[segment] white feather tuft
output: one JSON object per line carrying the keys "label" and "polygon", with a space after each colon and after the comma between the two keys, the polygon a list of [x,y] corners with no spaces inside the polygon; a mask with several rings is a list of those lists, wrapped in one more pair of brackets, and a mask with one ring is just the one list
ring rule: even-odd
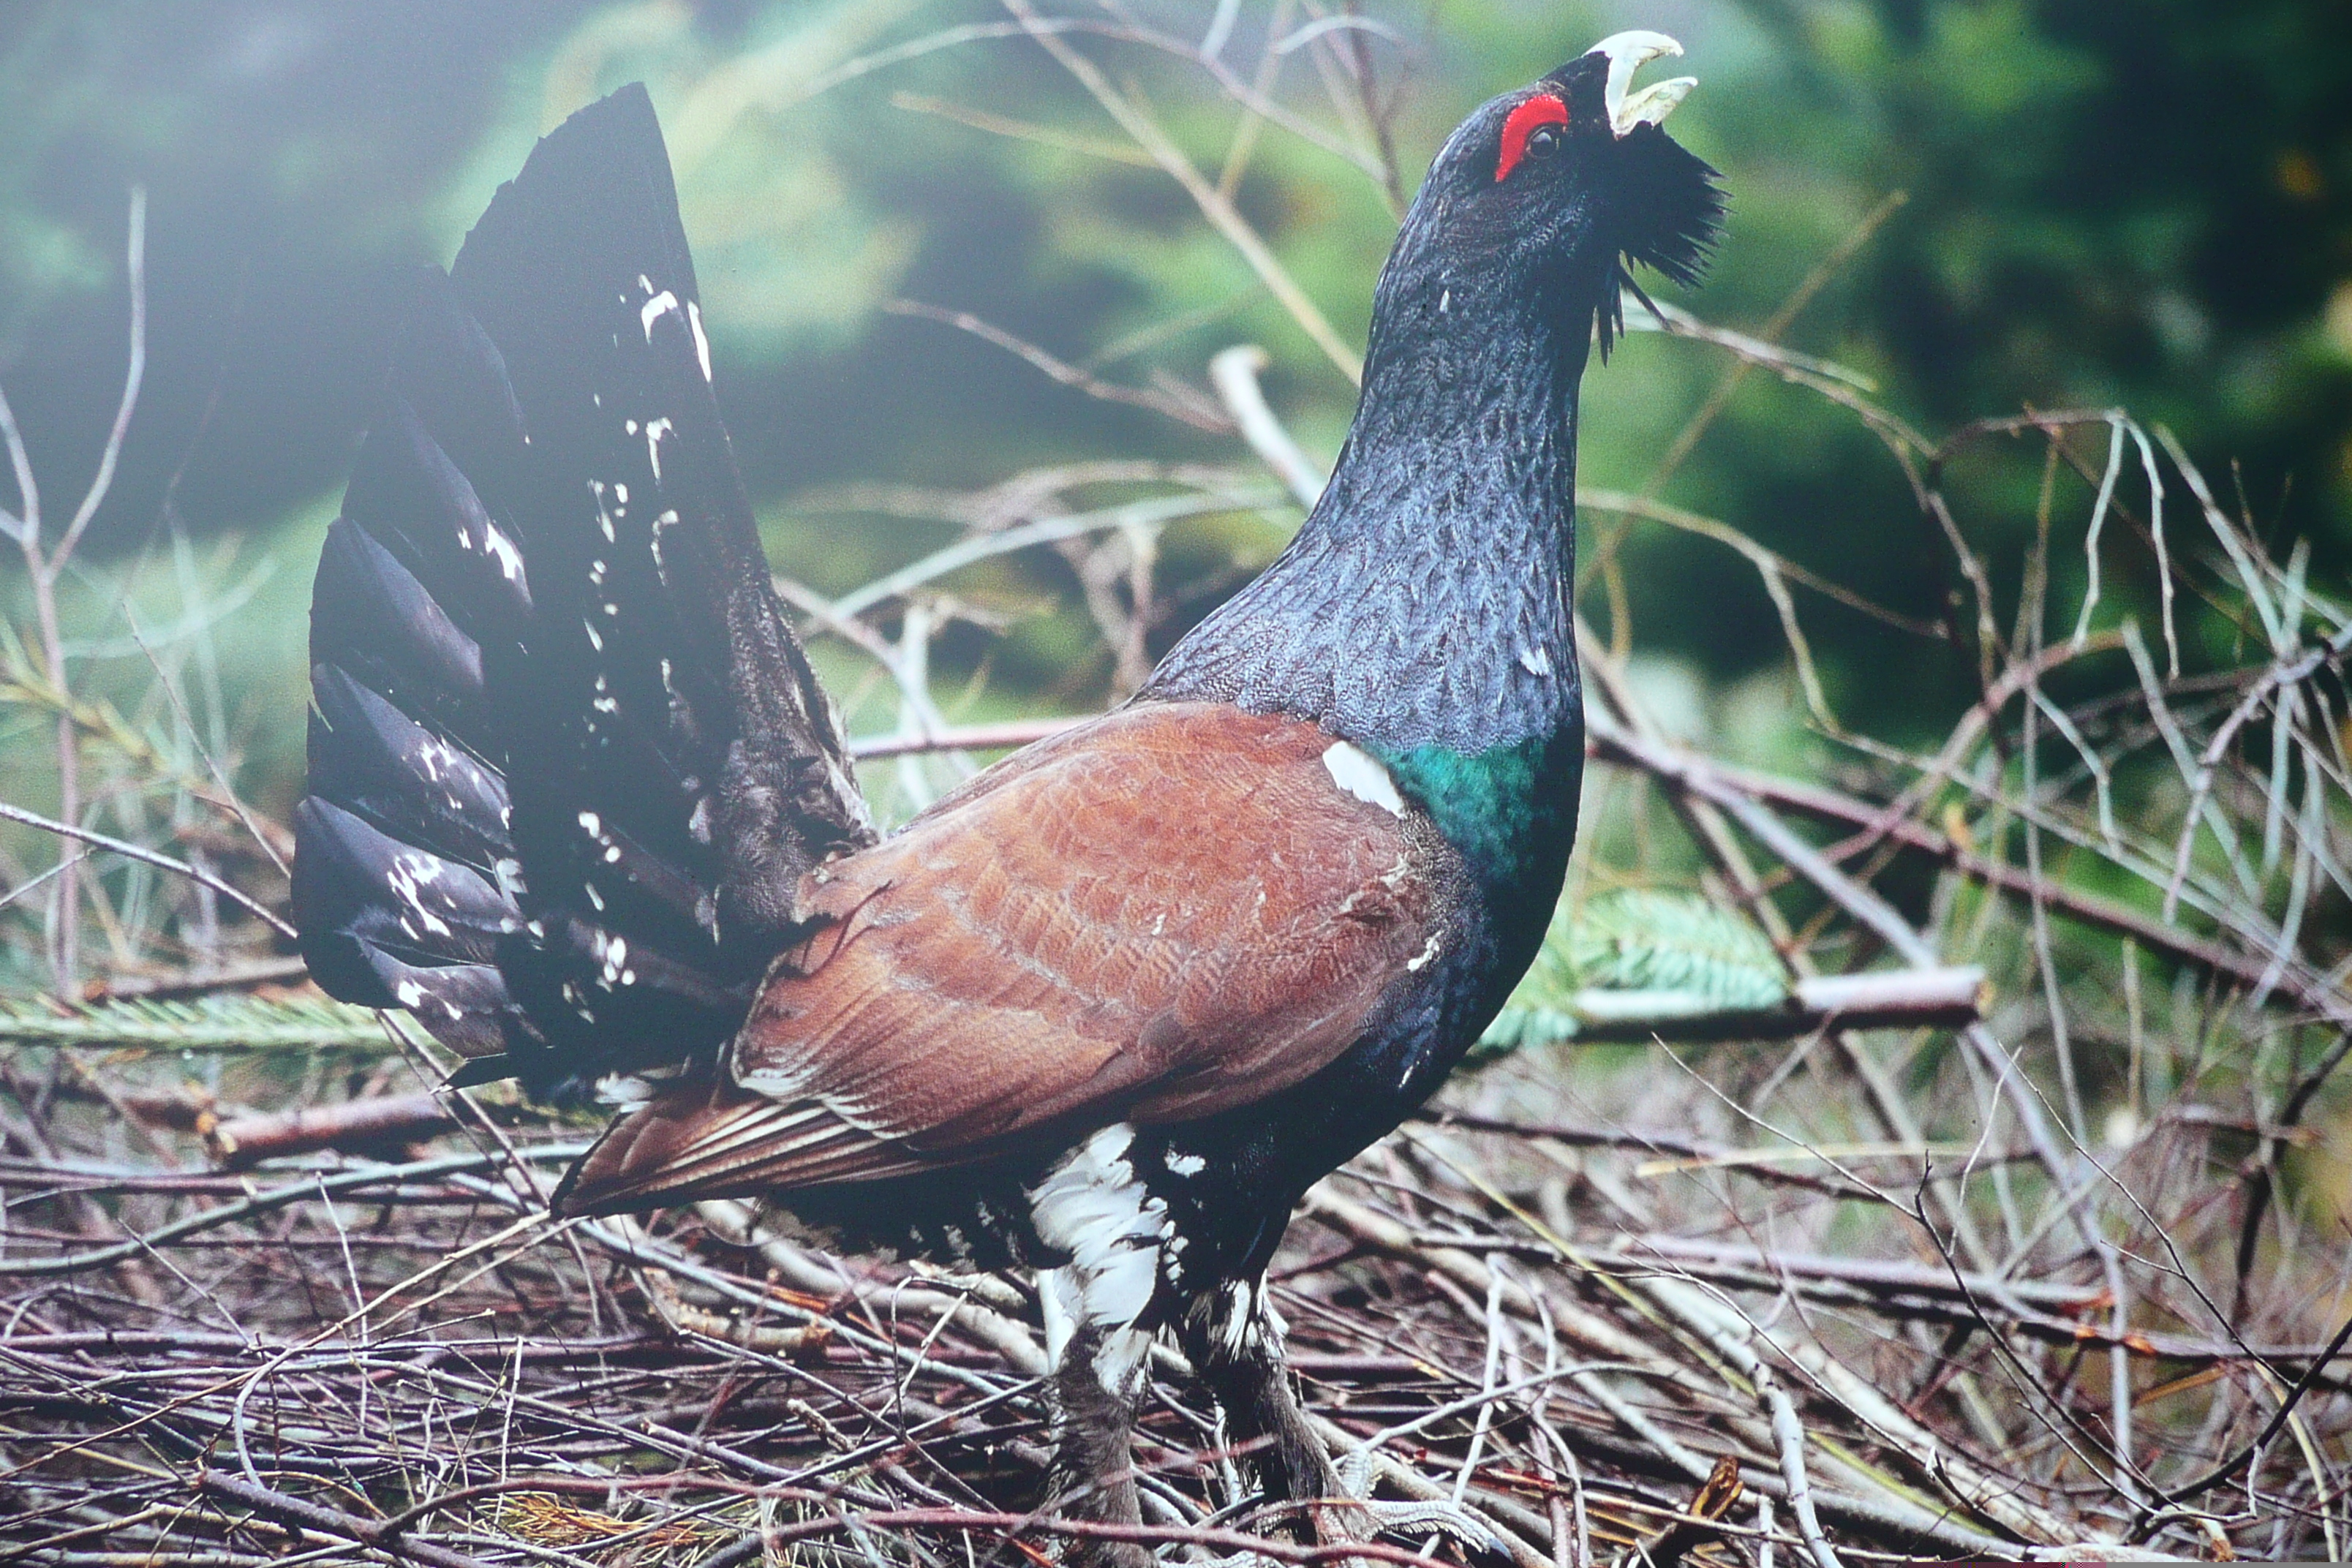
{"label": "white feather tuft", "polygon": [[1103,1334],[1095,1357],[1095,1371],[1106,1387],[1126,1390],[1139,1370],[1150,1336],[1132,1328],[1150,1304],[1160,1277],[1160,1249],[1167,1218],[1165,1204],[1138,1180],[1129,1156],[1136,1130],[1121,1122],[1099,1131],[1058,1163],[1031,1194],[1033,1225],[1045,1243],[1070,1256],[1070,1265],[1052,1272],[1045,1296],[1055,1308],[1047,1316],[1049,1348],[1056,1360],[1080,1324]]}

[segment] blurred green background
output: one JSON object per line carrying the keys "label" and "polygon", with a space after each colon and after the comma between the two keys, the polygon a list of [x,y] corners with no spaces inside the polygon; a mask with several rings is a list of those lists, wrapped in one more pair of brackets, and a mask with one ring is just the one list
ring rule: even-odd
{"label": "blurred green background", "polygon": [[[1138,156],[1069,77],[983,0],[646,0],[643,3],[16,0],[0,26],[0,373],[56,513],[69,508],[96,461],[121,377],[126,193],[147,189],[151,363],[119,474],[67,592],[78,676],[154,718],[163,668],[257,802],[281,811],[299,790],[307,576],[383,363],[404,268],[448,261],[471,219],[541,132],[601,91],[643,78],[665,118],[704,283],[724,404],[779,569],[835,593],[953,534],[823,500],[850,483],[977,488],[1043,462],[1129,457],[1249,465],[1240,442],[1059,385],[1009,352],[888,301],[965,310],[1122,385],[1202,382],[1213,352],[1248,340],[1273,351],[1272,401],[1318,458],[1337,447],[1353,392],[1168,178]],[[1356,33],[1391,126],[1405,191],[1463,112],[1629,25],[1679,36],[1700,84],[1673,130],[1724,171],[1733,215],[1713,278],[1684,303],[1709,321],[1756,331],[1839,250],[1782,340],[1873,377],[1887,405],[1932,434],[1979,415],[2111,403],[2171,425],[2273,543],[2308,536],[2328,583],[2352,546],[2352,5],[2264,0],[2219,6],[2181,0],[1658,0],[1639,4],[1372,4]],[[1859,424],[1810,394],[1754,375],[1662,491],[1916,621],[1945,613],[1949,574],[1896,468]],[[1745,690],[1790,720],[1780,627],[1749,566],[1706,541],[1637,527],[1623,540],[1624,604],[1654,685],[1701,716]],[[1239,205],[1347,340],[1359,345],[1394,215],[1379,182],[1323,145],[1267,126],[1236,186]],[[1114,672],[1051,555],[983,581],[1004,626],[956,628],[935,653],[942,676],[986,676],[970,715],[1101,701]],[[1840,715],[1898,739],[1936,735],[1972,693],[1973,664],[1949,645],[1811,597],[1802,609]],[[1221,58],[1341,144],[1370,144],[1320,90],[1311,3],[1157,0],[1062,14],[1219,46]],[[1588,382],[1584,482],[1640,490],[1725,362],[1641,335]],[[1209,171],[1226,161],[1239,115],[1199,68],[1164,49],[1078,34]],[[1159,647],[1281,542],[1284,516],[1228,518],[1170,534]],[[2012,562],[2032,522],[2038,451],[1982,478],[1979,551]],[[13,748],[11,797],[40,804],[39,745]],[[2080,552],[2062,555],[2054,603],[2073,604]],[[17,709],[12,733],[37,742],[51,719]]]}

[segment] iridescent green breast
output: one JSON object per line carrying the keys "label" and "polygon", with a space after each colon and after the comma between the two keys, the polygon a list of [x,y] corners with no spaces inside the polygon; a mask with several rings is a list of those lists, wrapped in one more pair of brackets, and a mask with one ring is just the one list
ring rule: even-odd
{"label": "iridescent green breast", "polygon": [[1529,913],[1539,933],[1555,901],[1574,834],[1582,761],[1581,735],[1574,726],[1469,755],[1433,744],[1394,752],[1370,748],[1387,768],[1400,791],[1428,812],[1443,834],[1458,849],[1492,910]]}

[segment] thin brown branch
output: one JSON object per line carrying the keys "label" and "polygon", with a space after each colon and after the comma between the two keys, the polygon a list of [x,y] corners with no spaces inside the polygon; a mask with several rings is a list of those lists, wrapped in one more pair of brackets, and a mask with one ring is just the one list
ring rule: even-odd
{"label": "thin brown branch", "polygon": [[891,313],[937,321],[955,328],[1012,353],[1057,383],[1097,399],[1147,409],[1211,434],[1229,433],[1233,426],[1212,402],[1198,394],[1181,395],[1163,387],[1133,387],[1106,381],[972,314],[918,301],[897,300],[885,302],[884,309]]}
{"label": "thin brown branch", "polygon": [[[1779,342],[1815,297],[1908,201],[1908,193],[1897,190],[1885,196],[1813,266],[1750,342],[1761,348],[1778,348]],[[1765,356],[1748,353],[1728,367],[1654,466],[1640,494],[1644,500],[1657,498],[1726,407],[1748,373]],[[1808,368],[1822,369],[1817,361]]]}
{"label": "thin brown branch", "polygon": [[1157,168],[1150,157],[1130,144],[1076,135],[922,94],[900,91],[891,94],[891,106],[906,111],[945,119],[986,132],[1140,168]]}
{"label": "thin brown branch", "polygon": [[210,967],[154,973],[118,974],[90,981],[85,985],[82,1000],[90,1004],[133,999],[160,1000],[183,998],[272,985],[299,984],[308,975],[306,961],[298,955],[227,962]]}
{"label": "thin brown branch", "polygon": [[377,1521],[365,1520],[215,1470],[199,1470],[194,1482],[195,1491],[208,1499],[243,1508],[277,1523],[351,1542],[395,1560],[408,1560],[435,1568],[489,1568],[483,1561],[429,1542],[407,1539]]}
{"label": "thin brown branch", "polygon": [[197,883],[235,902],[289,941],[298,940],[299,933],[283,918],[226,881],[161,852],[98,832],[52,819],[5,802],[0,802],[0,817],[147,864]]}
{"label": "thin brown branch", "polygon": [[984,751],[1014,749],[1045,739],[1087,721],[1089,716],[1016,721],[992,724],[950,727],[929,736],[890,734],[855,739],[848,743],[851,755],[860,760],[875,760],[946,751]]}
{"label": "thin brown branch", "polygon": [[1361,382],[1361,356],[1341,340],[1321,310],[1284,268],[1259,234],[1224,193],[1202,175],[1153,117],[1110,82],[1098,67],[1043,19],[1025,0],[1002,0],[1025,30],[1088,91],[1109,115],[1188,195],[1208,221],[1235,248],[1305,332],[1351,381]]}

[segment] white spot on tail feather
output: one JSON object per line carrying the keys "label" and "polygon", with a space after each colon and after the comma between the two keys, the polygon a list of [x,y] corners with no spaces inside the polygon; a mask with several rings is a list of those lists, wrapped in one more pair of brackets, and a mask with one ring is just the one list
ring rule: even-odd
{"label": "white spot on tail feather", "polygon": [[1406,807],[1387,769],[1374,758],[1345,741],[1335,742],[1322,753],[1322,762],[1341,791],[1402,818]]}
{"label": "white spot on tail feather", "polygon": [[[647,300],[640,310],[641,324],[646,340],[649,343],[654,321],[664,312],[676,312],[678,309],[678,302],[674,291],[663,289]],[[648,280],[641,277],[640,283],[649,285]]]}
{"label": "white spot on tail feather", "polygon": [[494,524],[485,529],[484,548],[497,562],[503,576],[509,582],[519,581],[522,574],[523,563],[520,551]]}
{"label": "white spot on tail feather", "polygon": [[[427,932],[440,937],[453,934],[450,924],[425,904],[424,889],[439,879],[444,864],[436,858],[419,851],[396,854],[385,876],[389,888],[407,911],[398,919],[404,931],[413,939],[421,941]],[[416,923],[411,922],[410,914],[415,915]]]}
{"label": "white spot on tail feather", "polygon": [[709,345],[702,324],[698,303],[689,300],[687,306],[688,321],[695,342],[700,371],[708,384],[712,378],[711,360]]}

